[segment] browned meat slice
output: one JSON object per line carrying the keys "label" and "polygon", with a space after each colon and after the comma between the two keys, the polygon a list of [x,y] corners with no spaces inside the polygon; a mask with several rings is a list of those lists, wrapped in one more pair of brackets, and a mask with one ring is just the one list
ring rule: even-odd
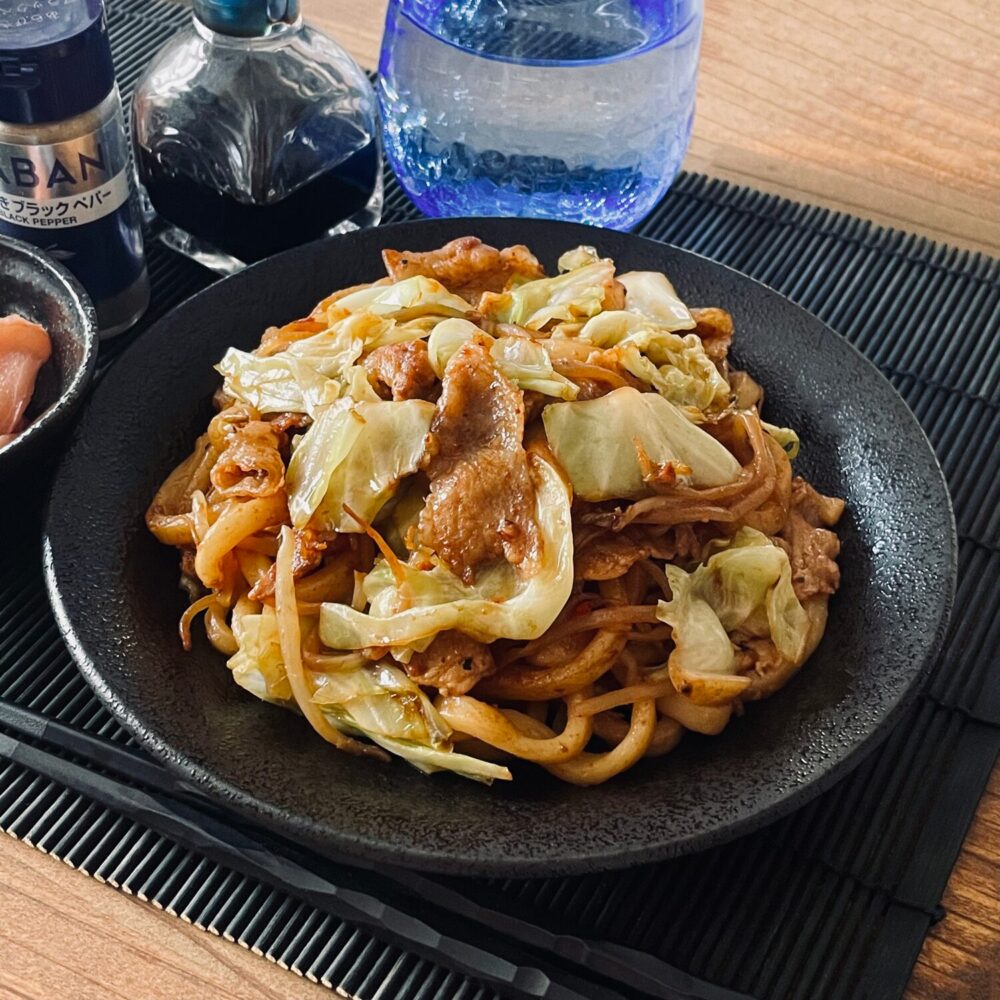
{"label": "browned meat slice", "polygon": [[615,579],[623,575],[635,564],[652,553],[654,547],[638,533],[625,530],[620,533],[602,532],[585,541],[575,552],[574,560],[575,579],[580,580],[591,580],[595,581]]}
{"label": "browned meat slice", "polygon": [[517,245],[499,250],[483,243],[477,238],[469,236],[453,240],[435,251],[419,252],[383,250],[383,259],[388,273],[394,281],[420,275],[437,279],[449,290],[475,305],[483,292],[499,292],[504,290],[513,278],[531,279],[543,277],[544,271],[535,256],[524,245]]}
{"label": "browned meat slice", "polygon": [[274,416],[269,422],[270,426],[280,433],[286,433],[289,431],[299,431],[307,428],[312,424],[312,419],[306,414],[302,413],[286,412]]}
{"label": "browned meat slice", "polygon": [[791,508],[788,519],[780,534],[780,540],[784,541],[792,569],[793,589],[801,602],[816,595],[830,595],[839,588],[840,572],[836,560],[840,550],[840,538],[832,531],[826,530],[839,520],[844,508],[842,500],[821,495],[801,477],[795,477],[792,482]]}
{"label": "browned meat slice", "polygon": [[822,495],[805,480],[801,477],[795,477],[792,482],[791,506],[807,521],[814,526],[832,527],[838,522],[844,511],[845,503],[842,499]]}
{"label": "browned meat slice", "polygon": [[801,601],[808,620],[808,628],[803,649],[797,659],[789,660],[776,648],[770,639],[760,638],[747,640],[740,645],[737,654],[738,672],[750,678],[750,685],[741,695],[741,701],[755,701],[769,696],[781,688],[798,670],[813,653],[825,631],[827,616],[828,594],[816,594]]}
{"label": "browned meat slice", "polygon": [[283,436],[267,422],[251,420],[229,434],[225,448],[219,456],[211,471],[211,482],[220,495],[227,497],[250,498],[272,496],[283,487],[285,466],[279,450],[283,442]]}
{"label": "browned meat slice", "polygon": [[373,386],[383,397],[390,395],[393,400],[404,400],[416,398],[427,398],[435,383],[436,377],[428,359],[427,345],[422,339],[388,345],[377,348],[362,361]]}
{"label": "browned meat slice", "polygon": [[726,310],[715,307],[690,309],[691,313],[696,322],[695,333],[702,340],[706,353],[715,361],[724,360],[728,353],[734,330],[732,317]]}
{"label": "browned meat slice", "polygon": [[496,664],[488,646],[457,631],[446,631],[437,635],[425,651],[414,655],[405,667],[407,674],[419,684],[435,687],[444,695],[458,695],[466,693],[482,678],[496,671]]}
{"label": "browned meat slice", "polygon": [[736,408],[740,410],[746,410],[756,406],[758,411],[762,408],[764,397],[764,390],[747,372],[740,370],[730,370],[727,376],[733,395],[733,401]]}
{"label": "browned meat slice", "polygon": [[669,561],[689,561],[702,562],[705,546],[710,539],[717,536],[717,526],[710,524],[680,524],[668,528],[660,537],[652,539],[650,543],[652,557]]}
{"label": "browned meat slice", "polygon": [[614,310],[623,310],[625,307],[625,302],[626,290],[624,285],[616,279],[612,279],[607,286],[602,305],[603,309],[607,311]]}
{"label": "browned meat slice", "polygon": [[534,491],[523,446],[524,408],[522,394],[497,368],[485,347],[474,341],[463,345],[450,361],[444,375],[442,392],[430,430],[425,468],[431,483],[429,497],[419,519],[418,533],[421,544],[434,550],[463,581],[473,583],[478,566],[504,557],[513,566],[535,558],[538,546],[538,528],[533,519]]}
{"label": "browned meat slice", "polygon": [[[331,537],[308,527],[303,529],[293,529],[294,542],[292,568],[294,579],[299,579],[311,573],[321,565]],[[276,564],[272,564],[266,573],[261,577],[247,595],[253,600],[269,603],[273,600],[275,585]]]}

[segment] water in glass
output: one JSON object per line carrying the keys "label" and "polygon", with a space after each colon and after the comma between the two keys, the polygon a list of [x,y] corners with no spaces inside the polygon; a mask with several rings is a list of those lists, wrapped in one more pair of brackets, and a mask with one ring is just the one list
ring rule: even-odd
{"label": "water in glass", "polygon": [[388,156],[401,184],[422,211],[433,216],[494,215],[560,218],[624,229],[636,224],[656,203],[676,175],[687,145],[693,114],[703,0],[390,0],[380,63],[379,97]]}

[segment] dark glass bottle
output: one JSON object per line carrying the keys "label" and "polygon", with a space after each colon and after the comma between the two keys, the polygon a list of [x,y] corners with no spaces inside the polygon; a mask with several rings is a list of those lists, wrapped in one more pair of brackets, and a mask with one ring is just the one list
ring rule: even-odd
{"label": "dark glass bottle", "polygon": [[369,81],[351,57],[332,40],[302,23],[295,0],[195,0],[193,24],[165,45],[137,85],[133,105],[133,141],[136,165],[148,208],[157,215],[160,235],[170,246],[225,274],[287,248],[348,228],[377,224],[382,210],[381,160],[374,95]]}
{"label": "dark glass bottle", "polygon": [[67,266],[81,282],[94,302],[102,337],[112,336],[133,326],[149,303],[149,282],[144,259],[138,202],[131,187],[127,140],[101,0],[53,0],[0,6],[0,233],[31,242]]}

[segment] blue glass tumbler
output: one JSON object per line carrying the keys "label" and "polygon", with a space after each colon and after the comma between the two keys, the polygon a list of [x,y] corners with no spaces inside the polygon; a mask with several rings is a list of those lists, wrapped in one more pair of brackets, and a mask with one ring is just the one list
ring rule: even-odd
{"label": "blue glass tumbler", "polygon": [[432,216],[527,216],[571,220],[620,229],[630,229],[652,209],[677,174],[688,143],[693,115],[703,7],[703,0],[390,0],[380,60],[378,90],[387,155],[403,188],[423,212]]}

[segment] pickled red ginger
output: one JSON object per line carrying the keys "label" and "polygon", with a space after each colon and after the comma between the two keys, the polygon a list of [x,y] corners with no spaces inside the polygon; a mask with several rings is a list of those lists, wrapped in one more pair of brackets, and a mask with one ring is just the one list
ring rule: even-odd
{"label": "pickled red ginger", "polygon": [[23,428],[23,415],[33,394],[38,371],[51,355],[51,341],[46,331],[39,325],[17,315],[0,316],[0,448],[10,442]]}

